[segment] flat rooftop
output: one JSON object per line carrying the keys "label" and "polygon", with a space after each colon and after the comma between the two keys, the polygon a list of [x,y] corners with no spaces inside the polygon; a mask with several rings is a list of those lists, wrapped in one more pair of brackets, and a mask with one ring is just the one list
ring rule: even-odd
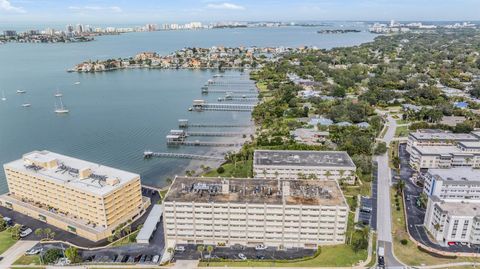
{"label": "flat rooftop", "polygon": [[437,204],[442,210],[443,211],[447,212],[451,215],[456,216],[479,216],[480,214],[480,202],[470,202],[472,201],[467,202],[458,200],[458,201],[441,202]]}
{"label": "flat rooftop", "polygon": [[452,133],[450,132],[433,129],[422,129],[424,130],[419,130],[415,132],[411,132],[410,135],[411,136],[418,140],[442,140],[463,141],[477,141],[480,139],[479,138],[472,134],[468,133]]}
{"label": "flat rooftop", "polygon": [[480,170],[469,167],[453,167],[455,168],[443,169],[428,169],[427,173],[433,176],[438,180],[442,180],[447,182],[450,181],[460,181],[464,182],[473,181],[480,181]]}
{"label": "flat rooftop", "polygon": [[459,154],[463,154],[470,155],[474,153],[475,152],[471,152],[463,151],[457,147],[452,145],[440,146],[420,146],[416,145],[411,148],[419,152],[423,155],[440,155]]}
{"label": "flat rooftop", "polygon": [[[4,164],[4,168],[11,168],[26,174],[39,175],[55,183],[96,195],[103,196],[119,188],[140,177],[138,174],[133,173],[87,161],[44,150],[42,151],[34,151],[23,155],[22,159],[20,159]],[[43,167],[36,165],[31,165],[31,161],[41,163],[55,163],[54,167]],[[81,180],[79,173],[88,170],[87,176]]]}
{"label": "flat rooftop", "polygon": [[458,144],[466,148],[473,149],[480,149],[480,141],[461,141],[459,142],[458,143]]}
{"label": "flat rooftop", "polygon": [[[275,204],[282,205],[284,200],[286,205],[313,205],[336,206],[346,206],[346,202],[338,185],[335,181],[299,180],[286,180],[280,181],[276,180],[256,179],[224,178],[182,177],[176,177],[167,194],[164,202],[195,202],[210,203],[208,202],[223,203]],[[283,195],[283,181],[289,182],[289,195]],[[222,190],[222,184],[228,184],[228,192],[223,194]]]}
{"label": "flat rooftop", "polygon": [[334,167],[346,167],[355,168],[355,165],[350,157],[346,152],[340,151],[303,151],[281,150],[255,150],[254,155],[254,165],[279,166],[306,166],[311,167],[315,166]]}

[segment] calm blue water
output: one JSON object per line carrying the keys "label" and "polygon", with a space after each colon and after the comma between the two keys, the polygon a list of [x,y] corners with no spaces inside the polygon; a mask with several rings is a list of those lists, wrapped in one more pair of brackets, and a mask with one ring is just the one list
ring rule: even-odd
{"label": "calm blue water", "polygon": [[[164,54],[186,47],[235,46],[299,46],[306,45],[324,48],[354,45],[373,40],[374,36],[366,32],[334,35],[321,35],[316,33],[317,28],[286,27],[280,28],[224,29],[214,30],[137,33],[99,37],[95,42],[64,44],[10,44],[0,45],[0,92],[4,90],[8,100],[0,103],[0,164],[20,158],[23,153],[38,149],[46,149],[142,174],[143,183],[162,186],[166,177],[181,173],[190,162],[189,160],[166,159],[143,160],[142,152],[146,149],[157,151],[173,151],[197,153],[207,153],[208,148],[185,147],[174,149],[167,149],[164,138],[170,129],[176,129],[178,118],[188,118],[193,122],[246,123],[250,121],[249,113],[235,112],[212,112],[196,113],[186,111],[194,99],[202,98],[215,101],[219,94],[201,97],[200,88],[215,72],[207,71],[165,70],[128,70],[115,72],[88,74],[67,73],[65,70],[84,60],[131,56],[142,51],[155,51]],[[57,115],[53,113],[55,99],[53,95],[57,87],[63,91],[63,100],[70,110],[69,115]],[[0,194],[7,191],[4,174],[0,173]],[[21,95],[14,93],[18,89],[27,90],[27,94]],[[19,106],[24,102],[32,103],[30,109]],[[80,80],[80,85],[73,84]]]}

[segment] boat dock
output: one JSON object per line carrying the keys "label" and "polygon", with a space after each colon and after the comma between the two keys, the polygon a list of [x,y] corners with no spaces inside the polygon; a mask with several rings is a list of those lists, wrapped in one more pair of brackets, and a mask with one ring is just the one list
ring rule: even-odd
{"label": "boat dock", "polygon": [[208,136],[225,137],[231,137],[247,135],[245,133],[237,132],[187,132],[186,134],[187,138],[189,136]]}
{"label": "boat dock", "polygon": [[255,106],[254,104],[230,104],[208,103],[204,100],[193,100],[193,106],[188,110],[192,110],[200,112],[203,111],[230,111],[249,112],[253,111],[253,110]]}
{"label": "boat dock", "polygon": [[191,154],[179,153],[175,153],[159,152],[145,151],[144,154],[144,158],[148,159],[153,157],[166,158],[181,158],[188,159],[209,160],[217,160],[222,161],[225,159],[221,157],[210,156],[200,155]]}
{"label": "boat dock", "polygon": [[233,147],[242,146],[242,143],[226,142],[218,142],[202,141],[196,140],[194,141],[167,141],[167,145],[174,146],[181,146],[179,145],[188,146],[204,146],[223,147]]}
{"label": "boat dock", "polygon": [[258,102],[259,100],[258,98],[254,97],[248,97],[250,98],[244,97],[246,98],[240,97],[232,97],[228,96],[230,97],[221,97],[217,99],[220,102],[230,101],[247,102]]}
{"label": "boat dock", "polygon": [[199,127],[212,128],[231,128],[240,127],[238,128],[245,127],[249,127],[253,125],[249,124],[214,124],[196,123],[198,124],[192,123],[188,123],[190,122],[186,119],[180,119],[178,120],[179,128]]}

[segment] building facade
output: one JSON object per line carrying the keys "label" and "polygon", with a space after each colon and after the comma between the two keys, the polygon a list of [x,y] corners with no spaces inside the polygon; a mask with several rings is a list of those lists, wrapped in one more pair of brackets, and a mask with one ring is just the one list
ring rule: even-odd
{"label": "building facade", "polygon": [[480,168],[480,142],[458,142],[454,145],[436,146],[424,146],[414,145],[410,150],[410,157],[409,162],[411,167],[416,170],[432,168],[434,169],[439,168],[466,167]]}
{"label": "building facade", "polygon": [[321,245],[343,244],[345,240],[349,208],[336,181],[301,180],[236,179],[177,177],[170,188],[164,201],[164,222],[166,247],[172,247],[178,244],[209,244],[221,246],[231,246],[237,244],[248,246],[254,246],[260,244],[281,249],[294,247],[309,248],[316,248]]}
{"label": "building facade", "polygon": [[414,132],[409,133],[406,148],[407,152],[411,154],[411,150],[413,146],[431,147],[432,146],[444,146],[453,145],[459,142],[480,142],[480,132],[464,133],[453,133],[449,131],[440,130],[434,129],[421,129]]}
{"label": "building facade", "polygon": [[148,198],[142,197],[140,175],[93,163],[47,151],[36,151],[25,154],[21,159],[5,164],[4,168],[10,193],[0,196],[0,205],[17,211],[93,241],[98,241],[111,235],[116,228],[128,221],[136,218],[143,214],[150,202]]}
{"label": "building facade", "polygon": [[424,223],[426,228],[437,242],[441,244],[447,244],[450,242],[459,242],[473,244],[480,244],[480,200],[467,201],[458,199],[457,200],[453,199],[442,200],[436,196],[431,196],[428,201]]}
{"label": "building facade", "polygon": [[458,168],[442,169],[430,169],[422,176],[424,183],[424,192],[429,196],[436,196],[442,199],[457,199],[480,200],[480,171],[469,167],[456,167]]}
{"label": "building facade", "polygon": [[348,184],[355,184],[356,167],[350,157],[346,152],[334,151],[304,151],[282,150],[255,150],[254,154],[253,169],[254,174],[257,178],[278,179],[308,179],[331,180],[341,180]]}

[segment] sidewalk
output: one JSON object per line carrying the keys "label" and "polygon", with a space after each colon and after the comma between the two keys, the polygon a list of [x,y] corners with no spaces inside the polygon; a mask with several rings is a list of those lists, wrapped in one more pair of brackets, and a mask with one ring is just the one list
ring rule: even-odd
{"label": "sidewalk", "polygon": [[6,268],[8,268],[19,258],[28,250],[30,249],[38,243],[38,241],[26,241],[20,240],[17,242],[1,255],[4,259],[0,261],[0,267],[1,269]]}

